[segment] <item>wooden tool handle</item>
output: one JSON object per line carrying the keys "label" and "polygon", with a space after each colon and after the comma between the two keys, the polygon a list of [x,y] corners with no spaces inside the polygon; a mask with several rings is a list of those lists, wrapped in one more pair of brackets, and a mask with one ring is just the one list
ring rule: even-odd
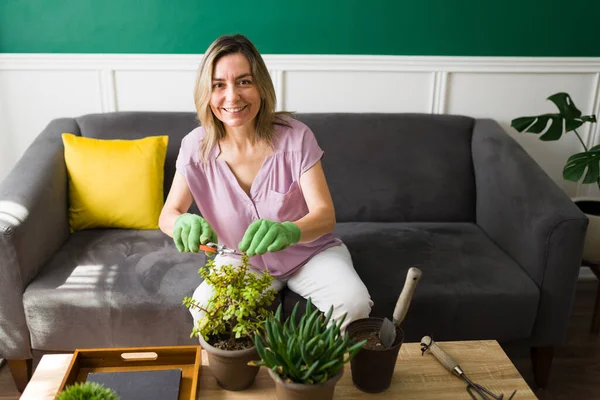
{"label": "wooden tool handle", "polygon": [[427,346],[427,350],[429,350],[442,365],[451,372],[457,374],[456,368],[460,368],[457,362],[453,358],[440,348],[438,344],[432,340],[429,336],[424,336],[421,341],[421,344]]}
{"label": "wooden tool handle", "polygon": [[401,324],[405,317],[409,308],[411,301],[417,285],[422,275],[421,270],[415,267],[411,267],[408,271],[406,279],[405,284],[399,297],[393,313],[393,322],[398,326]]}

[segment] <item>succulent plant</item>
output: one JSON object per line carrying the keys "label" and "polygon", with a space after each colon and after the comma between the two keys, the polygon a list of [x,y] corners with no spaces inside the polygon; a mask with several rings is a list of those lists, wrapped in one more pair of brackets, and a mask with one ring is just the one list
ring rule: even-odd
{"label": "succulent plant", "polygon": [[317,384],[322,383],[337,375],[344,365],[356,355],[366,341],[354,343],[348,335],[342,335],[340,328],[347,315],[345,315],[337,322],[331,320],[333,305],[325,317],[317,308],[313,309],[310,297],[306,304],[306,311],[297,324],[296,319],[299,303],[296,304],[290,317],[282,325],[281,318],[281,304],[274,315],[266,319],[264,332],[255,334],[254,341],[261,360],[251,365],[265,366],[271,369],[283,380],[304,384]]}

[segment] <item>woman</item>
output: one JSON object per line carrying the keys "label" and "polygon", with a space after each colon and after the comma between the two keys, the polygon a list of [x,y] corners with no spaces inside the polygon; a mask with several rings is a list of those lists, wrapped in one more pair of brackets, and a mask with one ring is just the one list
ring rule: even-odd
{"label": "woman", "polygon": [[[238,248],[249,256],[253,269],[269,271],[275,278],[273,288],[280,291],[285,285],[305,298],[311,297],[314,305],[325,313],[333,304],[333,318],[337,320],[347,313],[342,330],[350,321],[369,316],[372,304],[368,291],[354,270],[350,254],[344,244],[331,233],[335,224],[334,207],[321,164],[322,153],[310,128],[285,113],[275,113],[276,100],[274,87],[264,61],[252,43],[242,35],[220,37],[209,47],[199,68],[195,91],[196,110],[201,124],[183,139],[176,165],[177,171],[159,220],[161,230],[173,238],[179,251],[197,252],[201,243],[218,242],[232,248]],[[201,304],[206,303],[212,293],[208,284],[202,283],[192,296]],[[236,257],[216,256],[215,265],[240,264]],[[203,217],[187,213],[194,199]],[[202,313],[194,309],[192,313],[196,324]]]}

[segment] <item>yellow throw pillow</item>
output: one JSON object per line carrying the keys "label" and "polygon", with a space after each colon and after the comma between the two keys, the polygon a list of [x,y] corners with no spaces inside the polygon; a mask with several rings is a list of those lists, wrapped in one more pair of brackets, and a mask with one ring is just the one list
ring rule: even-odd
{"label": "yellow throw pillow", "polygon": [[135,140],[106,140],[82,137],[63,132],[64,155],[69,178],[69,222],[72,232],[85,229],[100,228],[157,229],[159,216],[163,205],[164,166],[168,141],[168,136],[156,136]]}

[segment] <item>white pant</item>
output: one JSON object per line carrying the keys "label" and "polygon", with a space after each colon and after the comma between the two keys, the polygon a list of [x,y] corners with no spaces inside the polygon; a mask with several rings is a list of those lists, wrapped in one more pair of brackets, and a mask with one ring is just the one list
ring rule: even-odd
{"label": "white pant", "polygon": [[[351,256],[346,246],[342,244],[325,250],[316,255],[285,281],[279,280],[274,280],[271,287],[278,291],[284,288],[286,284],[294,292],[305,298],[310,297],[313,305],[326,314],[332,304],[334,307],[331,319],[338,321],[346,312],[347,314],[341,328],[343,333],[348,324],[356,319],[365,318],[369,316],[373,303],[366,287],[354,269]],[[199,304],[204,305],[213,294],[212,289],[207,283],[203,281],[194,292],[193,297]],[[230,264],[239,266],[241,259],[229,256],[216,256],[215,261],[215,266]],[[195,308],[191,308],[190,311],[193,317],[195,326],[204,313]]]}

